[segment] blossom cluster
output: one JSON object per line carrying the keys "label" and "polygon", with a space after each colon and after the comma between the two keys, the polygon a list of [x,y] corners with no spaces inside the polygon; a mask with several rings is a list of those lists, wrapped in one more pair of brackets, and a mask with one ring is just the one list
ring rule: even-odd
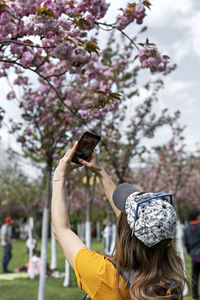
{"label": "blossom cluster", "polygon": [[112,112],[117,110],[119,106],[119,104],[118,102],[114,102],[116,103],[110,105],[108,109],[108,107],[100,108],[102,109],[97,108],[99,109],[94,109],[91,111],[85,111],[81,112],[81,115],[83,119],[91,120],[96,119],[104,119],[106,115],[109,111],[113,111]]}
{"label": "blossom cluster", "polygon": [[167,63],[169,62],[169,57],[164,55],[165,56],[161,56],[156,47],[155,47],[139,51],[139,60],[141,63],[141,68],[149,68],[152,73],[157,72],[161,72],[166,70]]}
{"label": "blossom cluster", "polygon": [[[81,73],[81,69],[91,60],[91,53],[98,52],[98,44],[88,41],[88,31],[97,27],[95,20],[100,20],[106,15],[109,5],[105,0],[83,0],[77,1],[73,0],[69,1],[61,0],[62,1],[44,0],[46,1],[39,0],[35,1],[31,0],[26,1],[26,6],[23,0],[8,0],[1,3],[0,8],[0,40],[8,40],[8,44],[5,43],[5,50],[9,44],[15,63],[18,59],[23,68],[27,68],[34,67],[38,70],[41,65],[52,58],[56,58],[65,63],[65,70],[72,74],[77,73]],[[123,16],[117,16],[116,28],[123,29],[136,19],[136,23],[141,24],[145,14],[145,5],[149,5],[149,1],[144,1],[139,4],[133,3],[129,3],[127,9],[124,10]],[[7,69],[13,64],[8,64]],[[30,37],[36,36],[34,40]],[[1,76],[5,75],[2,71]]]}
{"label": "blossom cluster", "polygon": [[[128,59],[126,58],[129,54],[130,49],[125,49],[122,55],[113,59],[109,65],[105,65],[101,63],[99,55],[93,53],[90,60],[83,69],[82,75],[76,74],[72,81],[66,81],[66,75],[54,76],[56,72],[61,73],[63,69],[62,64],[58,66],[52,63],[45,63],[41,68],[42,73],[48,68],[49,77],[51,77],[55,88],[62,93],[62,97],[65,104],[70,110],[78,112],[83,119],[91,120],[94,119],[101,119],[105,117],[108,112],[118,110],[119,100],[120,100],[118,94],[112,93],[113,86],[118,82],[122,85],[120,78],[120,74],[123,74],[128,66]],[[26,110],[33,110],[38,106],[47,107],[49,99],[54,99],[55,102],[55,93],[46,82],[41,82],[40,88],[30,90],[29,85],[28,78],[19,74],[14,81],[15,85],[20,85],[24,90],[23,96],[24,98],[23,105]],[[71,52],[71,60],[74,56],[74,62],[77,63],[81,61],[77,59],[81,53],[81,49],[76,48]],[[44,115],[44,117],[38,122],[40,126],[43,121],[50,126],[52,123],[52,119],[48,113],[48,117]],[[10,92],[6,97],[11,100],[14,96],[14,92]],[[83,59],[87,59],[87,56],[82,55]]]}
{"label": "blossom cluster", "polygon": [[89,12],[91,16],[92,16],[97,20],[98,20],[104,17],[107,11],[110,4],[106,3],[106,1],[104,0],[82,0],[78,3],[77,8],[77,12]]}
{"label": "blossom cluster", "polygon": [[[34,67],[38,68],[44,61],[50,60],[50,58],[56,58],[62,61],[66,62],[65,67],[66,72],[73,73],[80,73],[80,69],[90,60],[90,53],[97,52],[98,46],[87,37],[88,31],[95,27],[94,23],[95,19],[101,19],[106,13],[109,6],[104,0],[99,0],[89,1],[83,0],[78,2],[74,0],[68,1],[39,0],[35,1],[31,0],[26,1],[26,6],[23,1],[19,0],[9,0],[0,2],[0,42],[5,43],[6,50],[10,44],[10,50],[16,63],[17,59],[23,68],[27,68]],[[7,64],[8,69],[12,64]],[[32,35],[37,38],[32,39]]]}
{"label": "blossom cluster", "polygon": [[[67,107],[79,112],[83,118],[91,119],[96,118],[103,118],[110,111],[117,109],[119,102],[119,94],[111,92],[116,88],[116,82],[118,74],[126,69],[131,54],[126,53],[117,59],[105,66],[102,62],[102,54],[98,46],[96,37],[98,24],[98,21],[106,15],[109,5],[105,0],[72,0],[68,1],[64,0],[57,1],[51,0],[27,0],[25,5],[23,0],[2,0],[0,3],[0,43],[1,47],[0,58],[1,69],[0,76],[5,76],[7,69],[14,65],[22,66],[22,68],[31,70],[38,74],[40,78],[44,79],[41,86],[42,90],[48,94],[53,93],[52,97],[59,98],[65,103]],[[151,4],[147,1],[140,1],[140,4],[133,3],[129,3],[122,16],[117,16],[116,23],[114,27],[121,30],[126,28],[131,22],[136,21],[137,24],[141,24],[145,16],[145,8]],[[161,57],[157,50],[141,50],[139,54],[139,58],[143,68],[149,68],[152,72],[165,70],[167,62],[166,57]],[[17,77],[14,81],[14,85],[28,86],[28,78],[22,74],[19,67],[14,67]],[[25,104],[29,108],[33,105],[44,105],[44,99],[39,94],[30,101]],[[75,75],[75,84],[65,87],[64,83],[70,78],[69,74]],[[15,94],[11,92],[6,96],[10,100],[14,98]]]}
{"label": "blossom cluster", "polygon": [[143,20],[146,14],[145,13],[145,9],[144,5],[140,4],[136,4],[134,5],[129,4],[127,9],[124,10],[122,15],[117,16],[117,21],[115,25],[116,28],[122,30],[135,20],[137,24],[142,24],[143,22]]}

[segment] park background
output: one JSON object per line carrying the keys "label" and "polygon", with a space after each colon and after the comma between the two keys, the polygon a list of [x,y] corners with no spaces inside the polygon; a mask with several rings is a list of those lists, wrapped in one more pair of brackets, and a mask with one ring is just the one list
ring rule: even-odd
{"label": "park background", "polygon": [[[117,109],[110,112],[99,122],[95,120],[89,121],[87,125],[78,123],[73,125],[80,130],[79,134],[86,128],[97,133],[101,132],[103,141],[100,146],[100,156],[108,171],[117,183],[128,181],[134,184],[139,184],[143,189],[155,191],[165,190],[173,193],[176,198],[181,222],[186,224],[189,210],[193,205],[199,207],[199,142],[199,86],[198,82],[199,74],[199,27],[199,1],[161,1],[153,0],[151,9],[147,11],[142,27],[147,26],[147,30],[138,34],[139,30],[136,25],[130,24],[126,29],[126,34],[132,37],[137,35],[137,42],[142,42],[148,37],[150,41],[158,45],[160,52],[169,55],[171,64],[177,64],[176,69],[167,75],[157,74],[151,74],[147,69],[137,70],[137,60],[129,64],[125,69],[126,76],[118,75],[116,92],[123,93],[123,100]],[[45,169],[45,163],[26,151],[25,155],[18,136],[10,128],[10,119],[14,119],[16,123],[22,121],[20,108],[16,100],[7,101],[7,94],[14,88],[18,98],[23,96],[23,88],[12,85],[16,75],[11,71],[8,78],[0,77],[1,91],[1,105],[6,112],[1,130],[1,209],[1,224],[5,215],[10,215],[16,220],[15,224],[19,225],[30,216],[34,217],[35,222],[34,234],[39,241],[41,236],[42,214],[46,196],[46,179],[48,175]],[[94,231],[98,220],[102,224],[105,218],[115,221],[114,217],[110,208],[106,203],[98,181],[84,170],[70,178],[68,186],[70,205],[71,222],[76,232],[78,223],[91,219]],[[55,293],[61,299],[71,293],[71,299],[77,299],[75,295],[79,295],[75,280],[72,274],[71,279],[71,287],[66,289],[62,287],[61,279],[47,278],[47,286],[48,300]],[[98,36],[100,49],[112,49],[113,53],[109,53],[111,61],[115,56],[115,51],[123,51],[120,44],[126,43],[117,32],[108,45],[109,33],[102,30]],[[19,285],[26,287],[32,284],[35,291],[35,299],[37,294],[38,280],[21,279],[10,282],[2,281],[4,288],[5,299],[13,299],[8,291],[16,290]],[[25,249],[23,240],[14,242],[13,251],[14,255],[11,264],[11,268],[18,267],[25,262]],[[109,1],[111,5],[105,19],[111,22],[115,19],[122,5],[120,1]],[[53,165],[54,168],[60,155],[69,146],[64,141],[63,149],[59,149]],[[58,257],[60,271],[64,271],[63,259],[59,248]],[[186,256],[188,276],[190,275],[190,259]],[[103,250],[102,244],[98,242],[93,246]],[[35,80],[34,76],[29,73],[30,79]],[[96,189],[94,196],[93,192],[94,185]],[[31,137],[35,139],[33,131]],[[123,79],[123,85],[119,83]]]}

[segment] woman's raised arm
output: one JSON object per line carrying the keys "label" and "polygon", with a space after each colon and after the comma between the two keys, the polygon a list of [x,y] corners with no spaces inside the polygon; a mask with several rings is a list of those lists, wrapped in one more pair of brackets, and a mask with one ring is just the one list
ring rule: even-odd
{"label": "woman's raised arm", "polygon": [[71,160],[76,150],[78,143],[76,142],[72,149],[68,150],[64,157],[60,161],[55,171],[53,179],[52,200],[51,205],[52,227],[53,232],[61,247],[66,258],[72,267],[74,269],[74,260],[77,252],[81,249],[86,247],[86,246],[75,233],[71,230],[70,225],[66,203],[66,193],[65,180],[73,169],[80,167],[80,165],[71,165]]}

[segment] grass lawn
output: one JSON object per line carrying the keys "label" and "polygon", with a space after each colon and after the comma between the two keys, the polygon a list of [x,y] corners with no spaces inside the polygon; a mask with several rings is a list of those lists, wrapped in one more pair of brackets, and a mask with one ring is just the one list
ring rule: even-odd
{"label": "grass lawn", "polygon": [[[22,279],[6,280],[0,280],[0,299],[5,300],[37,300],[38,287],[39,281],[38,279],[32,280],[24,278]],[[79,289],[77,285],[75,276],[73,271],[71,268],[70,273],[70,287],[66,288],[63,287],[63,278],[52,278],[50,277],[46,279],[46,300],[81,300],[84,294],[84,292]],[[13,257],[9,265],[10,270],[20,267],[25,264],[28,260],[28,256],[25,244],[25,242],[17,240],[13,242]],[[58,244],[57,248],[58,252],[58,269],[60,272],[64,272],[65,261],[61,249]],[[94,240],[92,246],[93,249],[97,249],[103,251],[103,247],[102,243],[99,243]],[[186,254],[186,266],[188,277],[190,277],[190,259]],[[183,299],[186,300],[190,300],[193,298],[189,295]],[[0,257],[2,257],[2,247],[0,247]],[[50,242],[48,252],[50,258]],[[41,247],[38,245],[38,249]]]}
{"label": "grass lawn", "polygon": [[[0,300],[37,300],[38,287],[39,283],[39,279],[30,280],[29,278],[21,279],[7,280],[0,280]],[[63,285],[64,278],[56,278],[48,277],[46,280],[46,300],[81,300],[85,293],[78,288],[74,272],[70,267],[70,287],[66,288]],[[9,270],[13,270],[20,267],[25,264],[28,260],[28,255],[26,247],[25,242],[20,240],[15,240],[17,241],[13,241],[13,247],[12,249],[13,257],[9,264]],[[60,247],[58,244],[57,248],[58,262],[58,269],[60,272],[64,272],[65,265],[65,261]],[[96,241],[93,241],[93,249],[97,249],[103,251],[103,247],[101,243],[97,243]],[[48,245],[49,263],[50,265],[50,242]],[[0,247],[0,258],[2,258],[2,247]],[[37,248],[40,249],[40,245],[38,244]]]}

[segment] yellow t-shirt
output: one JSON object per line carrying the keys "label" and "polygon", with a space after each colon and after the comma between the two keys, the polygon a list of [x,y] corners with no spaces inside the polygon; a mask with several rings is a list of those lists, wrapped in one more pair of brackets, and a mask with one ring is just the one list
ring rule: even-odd
{"label": "yellow t-shirt", "polygon": [[[113,264],[107,259],[104,256],[86,248],[82,248],[84,249],[79,250],[76,255],[74,264],[76,277],[77,278],[78,286],[88,294],[92,300],[120,300],[117,294],[115,286],[115,280],[116,270]],[[124,281],[121,275],[119,281],[119,286],[120,294],[122,295],[123,299],[130,300],[129,290]]]}

